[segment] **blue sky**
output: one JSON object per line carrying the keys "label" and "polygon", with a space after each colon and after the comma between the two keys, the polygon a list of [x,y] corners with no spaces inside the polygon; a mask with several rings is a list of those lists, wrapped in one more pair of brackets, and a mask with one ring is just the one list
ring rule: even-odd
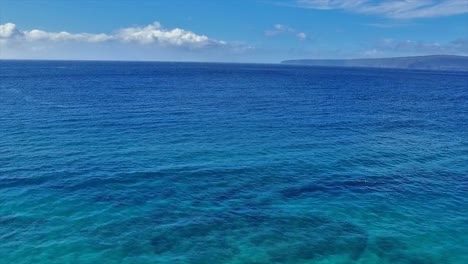
{"label": "blue sky", "polygon": [[196,61],[253,62],[278,62],[285,59],[306,58],[338,58],[381,57],[436,54],[468,55],[468,0],[286,0],[168,0],[142,1],[118,0],[110,1],[88,0],[0,0],[0,58],[13,59],[86,59]]}

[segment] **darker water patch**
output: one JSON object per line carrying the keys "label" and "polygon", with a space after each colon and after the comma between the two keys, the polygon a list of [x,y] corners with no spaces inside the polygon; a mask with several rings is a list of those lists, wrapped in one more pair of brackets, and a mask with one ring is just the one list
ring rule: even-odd
{"label": "darker water patch", "polygon": [[5,243],[9,242],[13,242],[20,237],[25,236],[29,233],[34,233],[39,236],[43,229],[43,225],[45,225],[47,221],[46,219],[39,218],[23,217],[11,215],[7,215],[5,216],[0,216],[0,239]]}
{"label": "darker water patch", "polygon": [[414,180],[413,181],[411,176],[399,175],[393,175],[389,176],[369,176],[358,179],[347,179],[342,176],[337,176],[338,179],[331,179],[309,183],[299,186],[286,188],[279,192],[285,198],[293,198],[310,195],[316,193],[331,193],[335,194],[356,193],[360,194],[377,193],[384,193],[388,192],[395,193],[413,193],[419,190],[424,190],[426,187],[423,182]]}
{"label": "darker water patch", "polygon": [[346,192],[367,193],[381,191],[383,186],[388,184],[386,183],[377,181],[355,180],[345,180],[342,181],[319,182],[302,186],[297,187],[293,187],[287,188],[281,191],[281,194],[286,198],[293,198],[313,193],[335,193]]}
{"label": "darker water patch", "polygon": [[241,252],[243,245],[260,252],[265,251],[269,259],[269,263],[283,263],[302,260],[304,261],[321,259],[333,255],[345,255],[354,260],[359,259],[367,246],[367,234],[362,228],[347,222],[339,222],[323,217],[291,217],[269,216],[256,214],[242,215],[230,214],[217,217],[210,220],[173,225],[163,229],[149,241],[157,255],[166,254],[184,255],[190,263],[202,263],[211,258],[218,260],[214,262],[226,261],[235,257]]}
{"label": "darker water patch", "polygon": [[382,257],[388,254],[392,254],[392,252],[395,252],[403,250],[407,248],[407,245],[401,241],[394,237],[377,237],[374,241],[375,252],[380,256]]}
{"label": "darker water patch", "polygon": [[5,178],[0,180],[0,189],[17,188],[21,188],[35,186],[37,187],[42,185],[46,183],[49,179],[46,177],[29,177],[25,178]]}
{"label": "darker water patch", "polygon": [[246,169],[208,169],[187,168],[179,170],[165,170],[154,172],[146,172],[121,174],[104,177],[96,177],[63,187],[64,191],[82,193],[87,196],[91,196],[92,201],[100,203],[110,203],[116,206],[139,206],[151,200],[172,200],[177,201],[184,200],[196,204],[207,202],[211,204],[217,204],[236,199],[246,202],[252,200],[252,190],[247,191],[244,183],[237,184],[236,186],[231,186],[231,179],[253,171]]}
{"label": "darker water patch", "polygon": [[380,259],[384,260],[389,263],[410,264],[425,264],[446,263],[441,260],[435,260],[432,256],[426,255],[419,253],[416,255],[410,252],[410,247],[400,239],[396,237],[385,236],[381,236],[373,239],[371,243],[369,243],[369,250],[375,253]]}
{"label": "darker water patch", "polygon": [[117,207],[122,206],[139,206],[144,204],[152,200],[167,200],[171,199],[176,196],[178,192],[170,187],[162,188],[141,187],[140,186],[138,190],[134,190],[130,187],[120,187],[122,188],[106,189],[91,193],[93,202],[102,203],[107,203]]}
{"label": "darker water patch", "polygon": [[[64,190],[69,191],[77,191],[90,189],[97,188],[102,188],[107,186],[126,185],[134,184],[146,180],[157,180],[163,178],[169,175],[159,172],[141,172],[139,173],[126,173],[116,174],[104,177],[92,177],[76,182],[72,182],[69,184],[61,186]],[[61,188],[58,185],[57,188]]]}

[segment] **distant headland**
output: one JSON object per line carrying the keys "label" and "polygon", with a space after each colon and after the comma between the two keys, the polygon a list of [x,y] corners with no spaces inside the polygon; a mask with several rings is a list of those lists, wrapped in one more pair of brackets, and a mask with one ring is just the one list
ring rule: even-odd
{"label": "distant headland", "polygon": [[287,60],[280,62],[284,64],[318,66],[341,67],[361,67],[384,68],[409,69],[434,70],[461,71],[468,71],[468,56],[442,55],[431,55],[427,56],[400,57],[388,58],[357,59],[339,59],[335,60],[311,59]]}

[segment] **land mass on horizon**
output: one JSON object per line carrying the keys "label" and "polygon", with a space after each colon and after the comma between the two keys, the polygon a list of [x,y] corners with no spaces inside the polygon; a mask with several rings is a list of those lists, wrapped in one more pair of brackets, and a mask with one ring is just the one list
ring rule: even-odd
{"label": "land mass on horizon", "polygon": [[433,70],[464,71],[468,71],[468,56],[442,55],[430,55],[426,56],[397,57],[389,58],[377,58],[355,59],[309,59],[287,60],[281,62],[282,64],[301,65],[318,66],[341,67],[360,67],[383,68],[410,69]]}

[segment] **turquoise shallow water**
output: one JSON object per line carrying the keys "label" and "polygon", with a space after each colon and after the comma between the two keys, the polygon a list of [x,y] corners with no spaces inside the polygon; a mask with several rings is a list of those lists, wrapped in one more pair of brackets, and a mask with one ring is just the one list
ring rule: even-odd
{"label": "turquoise shallow water", "polygon": [[468,197],[468,74],[463,73],[230,64],[164,63],[0,61],[0,263],[251,263],[468,263]]}

